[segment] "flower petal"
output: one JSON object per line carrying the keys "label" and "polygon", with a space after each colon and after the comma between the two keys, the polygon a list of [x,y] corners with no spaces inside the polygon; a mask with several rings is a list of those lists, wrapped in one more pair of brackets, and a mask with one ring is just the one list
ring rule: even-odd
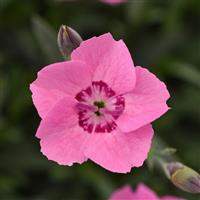
{"label": "flower petal", "polygon": [[49,65],[44,68],[40,71],[39,71],[37,79],[30,85],[30,87],[32,94],[33,101],[38,111],[40,116],[43,118],[52,107],[58,100],[64,96],[68,95],[70,96],[74,96],[83,89],[91,84],[92,76],[90,67],[82,62],[78,61],[70,61],[66,62],[62,62]]}
{"label": "flower petal", "polygon": [[124,3],[128,0],[100,0],[101,2],[106,3],[112,5],[117,5],[123,3]]}
{"label": "flower petal", "polygon": [[136,67],[136,85],[134,90],[130,93],[124,95],[125,99],[125,109],[122,115],[118,118],[116,123],[122,131],[127,132],[135,130],[153,121],[158,118],[163,114],[169,109],[166,103],[167,99],[169,98],[169,94],[166,87],[164,83],[162,82],[146,69],[140,67]]}
{"label": "flower petal", "polygon": [[93,81],[99,81],[101,80],[107,83],[117,94],[121,94],[130,91],[134,88],[135,84],[135,70],[131,56],[125,44],[122,40],[115,41],[110,33],[108,33],[98,37],[94,37],[81,43],[80,47],[73,51],[72,56],[72,60],[79,60],[83,61],[93,67],[93,75],[94,73]]}
{"label": "flower petal", "polygon": [[42,140],[40,141],[41,147],[41,152],[48,157],[48,159],[52,160],[64,165],[71,165],[75,162],[81,163],[88,159],[83,154],[84,143],[87,137],[87,133],[82,130],[78,125],[78,117],[75,110],[75,100],[71,98],[72,99],[64,97],[56,104],[53,109],[49,111],[45,118],[42,120],[37,132],[36,136]]}
{"label": "flower petal", "polygon": [[42,119],[36,134],[37,137],[41,139],[42,138],[48,135],[65,131],[66,130],[76,126],[77,124],[78,126],[78,117],[76,111],[75,105],[76,101],[71,97],[65,97],[60,100],[54,106],[47,114],[44,119]]}
{"label": "flower petal", "polygon": [[134,193],[133,199],[142,200],[159,200],[159,199],[156,193],[152,190],[143,184],[139,184],[135,192]]}
{"label": "flower petal", "polygon": [[110,200],[184,200],[184,199],[172,196],[165,196],[161,198],[159,198],[155,192],[148,187],[142,183],[140,183],[137,187],[136,191],[132,191],[131,187],[132,186],[126,185],[119,189],[114,192],[109,199]]}
{"label": "flower petal", "polygon": [[128,185],[126,185],[124,186],[113,193],[109,199],[110,200],[133,200],[133,193],[131,187]]}
{"label": "flower petal", "polygon": [[129,158],[131,161],[133,167],[138,167],[142,166],[148,155],[149,150],[150,150],[153,134],[154,132],[151,125],[149,124],[136,130],[128,133],[124,133],[127,141],[127,145],[129,145],[129,147],[131,154]]}
{"label": "flower petal", "polygon": [[81,132],[79,127],[75,127],[70,129],[69,129],[62,132],[51,134],[42,138],[40,142],[41,148],[41,152],[50,160],[56,161],[58,164],[62,165],[66,165],[70,166],[74,163],[80,163],[80,164],[87,160],[83,153],[84,145],[86,139],[86,135],[82,130]]}
{"label": "flower petal", "polygon": [[89,135],[84,152],[87,157],[96,163],[110,171],[120,173],[125,173],[130,172],[131,168],[135,166],[137,167],[142,165],[147,156],[150,147],[152,135],[153,135],[153,131],[150,125],[149,125],[135,131],[128,133],[122,133],[114,131],[109,134],[93,134]]}
{"label": "flower petal", "polygon": [[85,156],[87,157],[104,168],[113,172],[124,173],[129,172],[131,168],[131,162],[129,158],[130,154],[130,151],[127,145],[127,141],[121,135],[116,132],[113,132],[109,134],[91,134],[88,138],[86,145],[86,149],[84,151]]}

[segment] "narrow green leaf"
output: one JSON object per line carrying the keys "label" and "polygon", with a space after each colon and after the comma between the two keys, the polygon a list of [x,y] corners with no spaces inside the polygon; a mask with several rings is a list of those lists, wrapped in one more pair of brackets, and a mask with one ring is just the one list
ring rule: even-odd
{"label": "narrow green leaf", "polygon": [[54,62],[60,60],[62,60],[61,56],[59,52],[59,49],[57,45],[57,34],[48,23],[39,17],[37,16],[36,16],[32,18],[33,24],[33,31],[40,47],[43,54],[48,62]]}

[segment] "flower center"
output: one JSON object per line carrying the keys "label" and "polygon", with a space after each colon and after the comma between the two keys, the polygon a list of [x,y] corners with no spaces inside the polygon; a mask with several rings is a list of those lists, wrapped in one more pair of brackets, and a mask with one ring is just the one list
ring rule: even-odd
{"label": "flower center", "polygon": [[90,133],[96,132],[97,133],[102,133],[109,132],[113,131],[116,127],[117,126],[115,122],[116,119],[121,115],[123,111],[125,106],[125,102],[124,97],[120,95],[116,95],[116,94],[105,82],[101,81],[95,81],[97,82],[92,82],[91,86],[87,87],[87,88],[80,91],[75,97],[78,101],[77,105],[78,113],[79,125],[86,131]]}
{"label": "flower center", "polygon": [[95,101],[94,104],[96,106],[100,109],[100,108],[104,108],[105,106],[104,102],[102,101]]}
{"label": "flower center", "polygon": [[100,116],[101,114],[100,109],[105,107],[105,105],[103,101],[95,101],[94,103],[94,107],[95,105],[98,109],[98,110],[94,112],[97,116]]}

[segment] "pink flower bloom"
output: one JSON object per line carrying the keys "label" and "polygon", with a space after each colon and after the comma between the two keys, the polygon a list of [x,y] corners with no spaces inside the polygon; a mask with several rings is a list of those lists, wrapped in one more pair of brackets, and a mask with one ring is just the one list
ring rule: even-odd
{"label": "pink flower bloom", "polygon": [[127,185],[119,189],[113,193],[109,199],[110,200],[184,200],[184,199],[176,197],[170,196],[164,196],[160,198],[161,197],[158,197],[156,193],[149,188],[143,184],[139,184],[139,185],[134,193],[134,191],[132,191],[131,187]]}
{"label": "pink flower bloom", "polygon": [[126,46],[122,40],[116,42],[112,37],[109,33],[98,37],[94,37],[81,43],[80,47],[73,51],[71,61],[57,63],[47,66],[40,71],[36,80],[30,85],[33,101],[42,119],[36,135],[40,140],[41,148],[41,152],[51,160],[55,161],[63,165],[71,165],[74,163],[82,163],[88,159],[113,172],[125,173],[130,171],[132,167],[138,167],[142,165],[147,156],[151,143],[153,132],[150,123],[159,117],[169,109],[165,102],[169,98],[169,94],[164,84],[146,69],[134,66],[131,56]]}
{"label": "pink flower bloom", "polygon": [[99,0],[101,1],[108,4],[115,5],[123,3],[124,3],[128,0]]}

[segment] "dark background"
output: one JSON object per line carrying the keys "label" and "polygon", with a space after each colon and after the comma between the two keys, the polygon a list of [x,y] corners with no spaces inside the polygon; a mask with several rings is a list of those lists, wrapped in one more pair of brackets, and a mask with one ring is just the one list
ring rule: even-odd
{"label": "dark background", "polygon": [[184,197],[190,200],[199,200],[200,196],[189,194],[178,189],[157,170],[150,171],[146,165],[138,169],[133,169],[131,173],[123,175],[109,172],[89,161],[82,165],[75,165],[71,167],[64,167],[46,159],[40,152],[39,141],[34,137],[40,119],[32,103],[29,85],[36,77],[36,72],[49,63],[62,60],[56,42],[56,35],[61,24],[66,24],[77,30],[84,39],[110,31],[116,39],[123,38],[131,53],[135,63],[148,68],[166,83],[171,94],[169,104],[172,109],[164,116],[154,123],[155,132],[170,146],[176,148],[179,159],[184,163],[200,172],[200,34],[200,1],[196,0],[129,0],[128,3],[117,6],[110,6],[97,1],[65,2],[57,0],[0,0],[0,199],[5,200],[31,199],[36,200],[63,200],[67,199],[100,200],[106,199],[115,189],[125,184],[131,184],[134,188],[139,182],[143,182],[152,188],[160,195],[171,194]]}

